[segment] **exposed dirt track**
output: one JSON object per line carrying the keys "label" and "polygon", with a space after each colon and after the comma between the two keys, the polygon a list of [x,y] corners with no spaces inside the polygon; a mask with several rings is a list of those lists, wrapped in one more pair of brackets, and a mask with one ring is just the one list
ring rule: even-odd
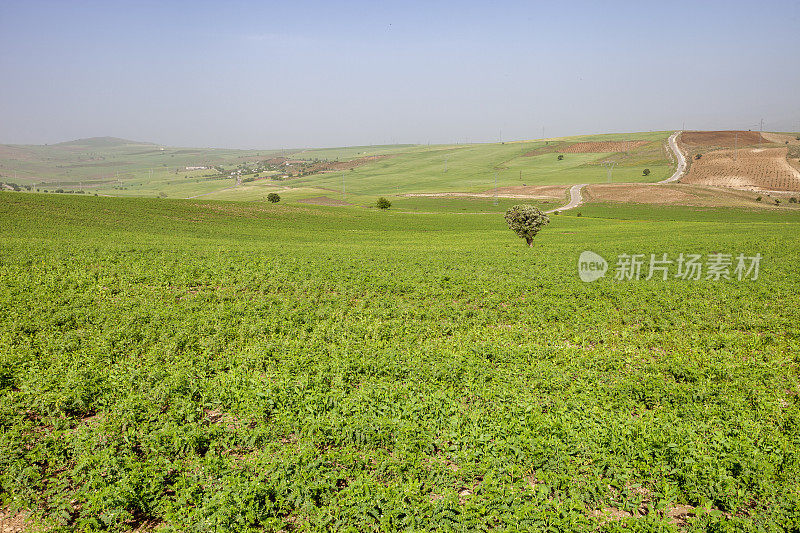
{"label": "exposed dirt track", "polygon": [[619,141],[597,142],[584,142],[576,143],[557,151],[567,153],[592,153],[615,152],[626,152],[645,145],[650,144],[650,141],[637,140],[635,141]]}

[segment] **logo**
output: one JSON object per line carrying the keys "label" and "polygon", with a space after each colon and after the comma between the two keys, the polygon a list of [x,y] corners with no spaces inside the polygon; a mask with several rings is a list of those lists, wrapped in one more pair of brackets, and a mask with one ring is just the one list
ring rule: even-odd
{"label": "logo", "polygon": [[581,253],[578,261],[578,268],[580,279],[585,282],[592,282],[605,276],[605,274],[608,268],[608,264],[603,257],[591,251],[588,250]]}

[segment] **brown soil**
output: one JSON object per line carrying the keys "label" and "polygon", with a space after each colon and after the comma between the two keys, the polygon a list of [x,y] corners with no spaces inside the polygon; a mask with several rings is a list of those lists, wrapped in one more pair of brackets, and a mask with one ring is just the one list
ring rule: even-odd
{"label": "brown soil", "polygon": [[688,505],[677,505],[667,510],[666,515],[672,524],[680,527],[686,525],[686,518],[690,516],[694,516],[694,508]]}
{"label": "brown soil", "polygon": [[596,142],[584,142],[576,143],[559,150],[558,151],[565,153],[591,153],[614,152],[624,152],[632,150],[645,145],[650,144],[650,141],[637,140],[635,141],[618,141]]}
{"label": "brown soil", "polygon": [[9,508],[0,508],[0,533],[20,533],[27,530],[26,529],[28,525],[28,515],[24,512],[20,512],[13,514]]}
{"label": "brown soil", "polygon": [[762,190],[783,191],[800,191],[800,171],[787,161],[787,148],[748,148],[736,150],[718,150],[706,153],[699,159],[693,160],[688,173],[682,179],[682,183],[705,185],[758,191]]}
{"label": "brown soil", "polygon": [[800,145],[800,140],[797,139],[797,135],[793,134],[777,133],[771,133],[765,132],[761,135],[770,142],[792,146],[796,146]]}
{"label": "brown soil", "polygon": [[689,147],[696,147],[700,146],[709,147],[729,147],[755,145],[761,143],[769,143],[770,141],[758,132],[748,131],[685,131],[680,136],[680,142]]}
{"label": "brown soil", "polygon": [[[551,200],[553,199],[560,200],[564,198],[568,187],[555,185],[551,186],[519,186],[499,187],[497,190],[497,196],[501,198],[522,198]],[[442,193],[412,193],[404,194],[401,196],[410,197],[456,198],[459,197],[486,198],[495,197],[495,192],[493,188],[491,190],[479,193],[450,192]]]}
{"label": "brown soil", "polygon": [[303,203],[316,205],[329,206],[335,206],[339,207],[353,205],[347,202],[340,200],[330,198],[326,196],[317,197],[309,198],[298,200],[299,203]]}
{"label": "brown soil", "polygon": [[616,202],[661,205],[679,205],[699,207],[717,207],[722,206],[737,207],[775,207],[766,202],[759,203],[755,201],[756,194],[750,192],[720,189],[712,187],[675,183],[673,184],[593,184],[586,187],[583,192],[585,198],[593,202]]}

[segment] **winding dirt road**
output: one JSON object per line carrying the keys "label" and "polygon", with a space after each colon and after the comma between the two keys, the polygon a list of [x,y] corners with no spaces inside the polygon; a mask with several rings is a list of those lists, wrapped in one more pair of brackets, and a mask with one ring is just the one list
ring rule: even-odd
{"label": "winding dirt road", "polygon": [[[668,143],[670,147],[675,155],[678,164],[676,170],[672,176],[656,183],[659,184],[671,183],[677,181],[682,177],[686,170],[686,161],[685,157],[677,145],[677,138],[683,131],[675,131],[668,139]],[[570,187],[570,199],[568,203],[562,207],[544,212],[547,214],[558,211],[562,211],[575,208],[583,203],[581,191],[588,184],[578,184]]]}
{"label": "winding dirt road", "polygon": [[583,199],[581,193],[582,188],[588,184],[578,184],[570,187],[570,199],[568,203],[564,206],[556,209],[550,210],[545,212],[545,214],[553,213],[553,212],[566,210],[575,208],[583,203]]}
{"label": "winding dirt road", "polygon": [[671,135],[668,140],[669,145],[676,157],[678,164],[676,171],[671,177],[657,183],[669,183],[677,181],[682,177],[686,169],[686,161],[685,157],[677,145],[677,137],[683,132],[677,131]]}

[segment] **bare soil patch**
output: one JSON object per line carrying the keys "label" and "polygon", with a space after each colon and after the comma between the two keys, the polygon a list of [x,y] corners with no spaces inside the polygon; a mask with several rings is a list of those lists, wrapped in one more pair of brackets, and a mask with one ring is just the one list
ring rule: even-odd
{"label": "bare soil patch", "polygon": [[[549,200],[555,199],[558,200],[563,199],[568,188],[564,186],[552,185],[554,186],[519,186],[499,187],[497,190],[497,197],[504,198],[538,199]],[[409,193],[400,195],[406,197],[456,198],[491,198],[495,196],[495,191],[492,189],[488,191],[475,193],[459,192],[431,193]]]}
{"label": "bare soil patch", "polygon": [[340,207],[354,205],[345,201],[335,199],[324,196],[318,196],[320,197],[315,197],[298,200],[299,203],[303,203],[315,205],[330,206],[335,206]]}
{"label": "bare soil patch", "polygon": [[25,512],[12,513],[9,508],[0,508],[0,533],[20,533],[25,531],[29,524],[28,521],[28,514]]}
{"label": "bare soil patch", "polygon": [[727,147],[755,145],[761,143],[769,143],[770,141],[758,132],[748,131],[686,131],[680,134],[680,142],[689,147],[696,147],[700,146],[709,147]]}
{"label": "bare soil patch", "polygon": [[787,161],[788,149],[784,148],[751,148],[735,150],[718,150],[704,154],[700,159],[693,160],[688,173],[681,179],[685,183],[759,191],[763,190],[780,191],[800,191],[800,171]]}
{"label": "bare soil patch", "polygon": [[629,151],[651,143],[651,141],[637,140],[632,141],[618,141],[596,142],[584,142],[576,143],[561,149],[557,151],[565,153],[591,153],[614,152],[624,152]]}
{"label": "bare soil patch", "polygon": [[761,135],[769,141],[775,143],[793,146],[800,146],[800,140],[797,139],[797,135],[793,134],[781,133],[771,133],[765,132]]}
{"label": "bare soil patch", "polygon": [[680,205],[698,207],[717,207],[722,206],[735,207],[771,207],[766,203],[759,203],[755,201],[755,194],[751,192],[721,189],[714,187],[674,183],[672,184],[594,184],[587,186],[584,190],[585,199],[595,202],[615,202],[660,205]]}

